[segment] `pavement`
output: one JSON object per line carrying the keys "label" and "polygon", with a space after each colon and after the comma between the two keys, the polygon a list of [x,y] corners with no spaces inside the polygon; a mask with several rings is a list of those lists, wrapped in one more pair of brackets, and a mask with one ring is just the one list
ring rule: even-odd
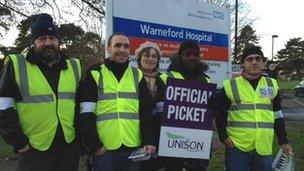
{"label": "pavement", "polygon": [[289,121],[304,121],[304,96],[298,97],[295,96],[291,93],[284,93],[282,103],[282,111],[284,115],[286,120]]}

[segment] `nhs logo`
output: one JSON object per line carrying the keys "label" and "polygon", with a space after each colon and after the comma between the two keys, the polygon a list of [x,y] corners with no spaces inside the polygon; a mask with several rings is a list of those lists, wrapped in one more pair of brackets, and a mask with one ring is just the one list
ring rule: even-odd
{"label": "nhs logo", "polygon": [[217,19],[224,20],[224,13],[219,11],[213,11],[213,17]]}

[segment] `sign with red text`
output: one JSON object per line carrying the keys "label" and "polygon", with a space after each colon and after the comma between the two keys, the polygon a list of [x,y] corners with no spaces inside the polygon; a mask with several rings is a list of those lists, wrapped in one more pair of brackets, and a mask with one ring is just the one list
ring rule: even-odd
{"label": "sign with red text", "polygon": [[[185,39],[192,39],[197,41],[200,47],[200,57],[208,64],[210,69],[207,73],[211,78],[211,82],[216,83],[222,88],[222,82],[230,76],[229,58],[230,50],[230,13],[229,8],[223,7],[213,4],[202,3],[195,0],[120,0],[110,0],[106,2],[107,19],[106,17],[106,39],[113,33],[118,32],[122,32],[126,34],[130,40],[130,54],[134,55],[135,50],[146,41],[150,41],[156,43],[161,48],[163,58],[160,62],[160,71],[165,73],[170,63],[169,57],[178,51],[179,46]],[[136,60],[133,56],[131,60],[131,64],[136,65]]]}

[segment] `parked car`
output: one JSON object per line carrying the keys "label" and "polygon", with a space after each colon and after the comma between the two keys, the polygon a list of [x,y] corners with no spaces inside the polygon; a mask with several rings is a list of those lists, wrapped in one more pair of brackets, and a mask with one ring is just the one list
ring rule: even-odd
{"label": "parked car", "polygon": [[294,90],[294,94],[295,96],[304,95],[304,81],[303,79],[300,83],[295,86]]}

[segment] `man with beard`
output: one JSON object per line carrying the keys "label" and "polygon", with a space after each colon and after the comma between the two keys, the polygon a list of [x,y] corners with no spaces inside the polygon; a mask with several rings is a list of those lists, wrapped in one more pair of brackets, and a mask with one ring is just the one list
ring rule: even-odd
{"label": "man with beard", "polygon": [[221,141],[226,146],[225,159],[225,166],[227,171],[245,171],[249,170],[258,171],[272,171],[272,149],[274,133],[277,135],[279,144],[286,155],[292,154],[292,148],[288,143],[285,128],[284,116],[281,110],[281,102],[279,88],[276,80],[271,78],[264,77],[262,74],[265,58],[259,46],[249,46],[244,49],[241,60],[243,70],[240,76],[233,79],[228,79],[223,82],[224,87],[218,99],[220,107],[217,112],[216,119],[217,130]]}
{"label": "man with beard", "polygon": [[[159,135],[162,115],[163,109],[163,104],[165,87],[168,77],[185,80],[196,80],[201,81],[204,83],[208,83],[209,79],[205,72],[208,68],[208,65],[200,60],[200,50],[198,45],[196,41],[192,40],[186,40],[180,45],[177,56],[173,58],[167,73],[161,75],[160,78],[162,80],[157,82],[157,87],[159,87],[157,92],[156,105],[159,110],[155,117],[156,123],[157,135]],[[200,171],[205,170],[208,165],[208,160],[190,159],[176,158],[164,157],[159,158],[161,165],[165,167],[166,170],[175,171],[181,171],[184,166],[187,171],[198,170]]]}
{"label": "man with beard", "polygon": [[87,72],[86,77],[80,89],[80,131],[85,137],[85,141],[92,153],[93,170],[97,170],[118,171],[122,170],[129,171],[135,171],[139,169],[139,163],[128,159],[131,153],[140,147],[148,153],[151,154],[155,152],[155,140],[152,111],[151,99],[147,85],[140,70],[129,65],[130,45],[129,39],[122,33],[115,33],[109,37],[107,49],[110,57],[105,59],[105,63],[94,70]]}
{"label": "man with beard", "polygon": [[36,170],[52,171],[53,170],[78,170],[79,156],[79,147],[75,139],[75,126],[74,122],[75,110],[75,96],[81,75],[81,69],[80,62],[76,59],[68,57],[60,53],[58,27],[54,25],[52,17],[47,14],[39,14],[34,19],[32,23],[31,32],[33,46],[30,50],[20,54],[13,54],[8,56],[5,60],[5,65],[1,76],[0,87],[0,132],[6,142],[14,147],[14,151],[19,154],[19,167],[21,171]]}

